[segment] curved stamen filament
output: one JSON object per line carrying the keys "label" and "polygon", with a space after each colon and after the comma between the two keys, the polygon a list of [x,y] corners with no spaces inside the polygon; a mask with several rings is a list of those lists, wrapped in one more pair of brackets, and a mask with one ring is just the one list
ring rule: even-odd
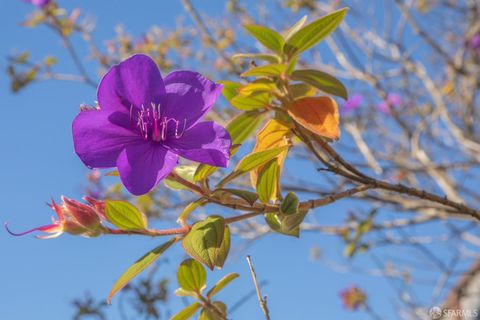
{"label": "curved stamen filament", "polygon": [[186,130],[187,122],[186,118],[182,121],[173,118],[163,117],[161,115],[161,108],[159,104],[151,103],[150,107],[145,108],[143,104],[139,110],[134,110],[133,106],[130,107],[130,121],[132,126],[138,128],[144,140],[152,140],[156,142],[165,141],[170,135],[177,139],[181,138]]}

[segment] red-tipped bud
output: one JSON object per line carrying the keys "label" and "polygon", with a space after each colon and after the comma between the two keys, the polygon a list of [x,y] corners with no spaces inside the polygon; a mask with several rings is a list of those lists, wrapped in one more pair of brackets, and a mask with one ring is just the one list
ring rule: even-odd
{"label": "red-tipped bud", "polygon": [[[77,201],[62,196],[63,203],[59,206],[52,198],[52,203],[48,205],[56,212],[59,220],[52,218],[52,224],[39,227],[20,233],[15,233],[9,230],[7,223],[5,227],[10,234],[17,236],[22,236],[37,231],[44,232],[46,235],[38,235],[37,238],[45,239],[57,237],[65,232],[74,235],[80,235],[88,237],[92,237],[100,235],[104,229],[101,224],[101,219],[104,215],[102,211],[101,215],[93,204],[83,204]],[[98,208],[101,208],[100,201],[97,201]]]}
{"label": "red-tipped bud", "polygon": [[108,220],[105,214],[105,202],[103,201],[98,200],[92,197],[86,196],[83,199],[90,204],[90,206],[94,208],[96,212],[101,218],[102,219],[108,221]]}
{"label": "red-tipped bud", "polygon": [[[63,213],[67,220],[72,220],[76,222],[87,229],[92,230],[96,230],[100,225],[100,219],[96,211],[91,206],[84,204],[72,199],[62,196],[63,203],[62,208]],[[69,216],[73,219],[68,219]]]}

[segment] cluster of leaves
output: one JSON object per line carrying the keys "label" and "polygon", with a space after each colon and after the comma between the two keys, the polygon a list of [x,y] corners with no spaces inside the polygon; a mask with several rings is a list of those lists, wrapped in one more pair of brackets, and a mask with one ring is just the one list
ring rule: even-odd
{"label": "cluster of leaves", "polygon": [[9,60],[9,64],[7,68],[7,74],[10,79],[10,84],[12,92],[17,92],[24,88],[32,82],[36,80],[39,74],[50,74],[53,66],[57,63],[57,59],[52,56],[47,56],[44,60],[40,62],[34,63],[30,61],[30,51],[24,51],[24,52],[11,56]]}
{"label": "cluster of leaves", "polygon": [[[159,259],[162,254],[177,242],[181,242],[185,252],[193,258],[182,263],[178,275],[180,287],[176,294],[193,297],[199,301],[182,310],[174,319],[188,319],[202,308],[200,319],[225,319],[227,313],[226,306],[220,302],[211,300],[214,295],[238,275],[229,274],[203,296],[206,274],[200,262],[212,270],[223,266],[230,250],[230,223],[250,217],[246,215],[227,219],[219,215],[210,215],[204,220],[189,224],[189,216],[196,209],[209,203],[217,203],[234,209],[255,210],[251,216],[263,214],[272,231],[291,236],[299,236],[300,228],[309,208],[302,206],[297,196],[292,192],[283,197],[281,187],[281,177],[284,164],[290,150],[302,135],[309,134],[329,140],[337,140],[339,136],[339,116],[338,107],[333,97],[317,94],[322,93],[347,99],[347,91],[341,82],[325,72],[311,69],[297,69],[296,64],[300,55],[331,34],[344,18],[348,9],[341,9],[308,24],[305,16],[291,28],[282,34],[261,25],[246,25],[245,29],[269,51],[268,53],[243,53],[233,56],[234,61],[249,59],[254,61],[254,66],[240,75],[247,80],[243,83],[224,81],[223,95],[234,108],[242,111],[226,125],[232,140],[231,156],[235,155],[243,143],[257,131],[256,142],[252,151],[241,158],[233,170],[221,176],[214,186],[210,187],[212,176],[219,168],[203,164],[197,165],[178,166],[164,182],[172,190],[191,190],[200,197],[186,206],[178,218],[181,228],[162,233],[157,230],[149,229],[147,216],[134,205],[127,201],[105,200],[103,219],[117,228],[113,229],[102,226],[102,232],[117,234],[140,234],[154,236],[174,235],[169,240],[151,250],[129,267],[113,286],[109,295],[108,301],[135,277]],[[35,12],[25,24],[29,26],[46,25],[58,32],[67,45],[73,31],[85,32],[76,22],[79,12],[74,12],[69,16],[53,3]],[[109,49],[112,56],[132,53],[137,51],[150,53],[164,64],[167,52],[164,48],[181,47],[183,41],[180,36],[171,38],[158,47],[149,34],[135,43],[127,36],[120,34],[117,42],[110,45]],[[28,52],[12,58],[10,70],[15,92],[35,79],[39,70],[47,74],[56,62],[55,58],[48,57],[42,65],[30,63]],[[252,190],[239,189],[226,186],[245,176],[249,176]],[[14,66],[31,66],[25,74],[18,73]],[[99,59],[105,67],[113,62]]]}
{"label": "cluster of leaves", "polygon": [[240,275],[235,273],[231,273],[221,278],[204,296],[203,292],[206,287],[206,272],[204,267],[194,259],[187,259],[180,264],[177,274],[177,279],[180,287],[175,292],[176,296],[191,297],[198,300],[180,311],[171,318],[173,320],[186,320],[191,318],[201,309],[200,315],[198,319],[203,320],[219,320],[226,319],[227,313],[227,307],[223,302],[212,300],[214,296],[224,288],[232,281]]}
{"label": "cluster of leaves", "polygon": [[[271,115],[257,135],[254,150],[242,158],[231,172],[223,176],[214,187],[210,187],[209,179],[219,168],[206,165],[178,166],[170,177],[164,181],[167,186],[176,190],[190,190],[200,194],[199,198],[186,206],[177,221],[188,231],[183,235],[176,236],[147,253],[128,269],[113,286],[109,300],[134,277],[147,268],[175,243],[181,241],[185,252],[195,259],[183,262],[179,270],[180,294],[192,296],[200,300],[180,312],[175,319],[187,319],[203,307],[201,319],[216,319],[215,315],[226,313],[225,304],[209,301],[222,284],[216,286],[205,297],[201,295],[205,282],[205,272],[199,261],[211,269],[224,266],[230,246],[230,233],[228,224],[235,221],[218,215],[212,215],[190,226],[187,222],[190,214],[197,208],[212,202],[222,204],[235,204],[235,206],[257,208],[262,205],[271,208],[264,216],[267,223],[273,231],[288,235],[299,236],[300,226],[308,211],[307,207],[301,206],[298,197],[292,192],[283,197],[281,191],[281,174],[285,160],[300,130],[328,139],[339,139],[339,119],[337,103],[329,96],[315,96],[319,91],[346,99],[347,95],[345,87],[331,75],[317,70],[296,70],[296,63],[299,55],[315,45],[333,31],[343,19],[347,10],[341,9],[306,25],[306,16],[283,35],[261,25],[246,25],[245,29],[272,53],[265,54],[237,54],[234,59],[251,59],[268,62],[264,65],[252,67],[241,75],[250,80],[246,84],[224,81],[223,95],[233,107],[242,111],[227,126],[233,142],[231,153],[235,155],[240,145],[254,133],[267,116]],[[106,201],[106,215],[113,224],[123,230],[148,231],[146,220],[135,207],[126,203],[119,207]],[[230,183],[248,173],[254,191],[225,187]]]}

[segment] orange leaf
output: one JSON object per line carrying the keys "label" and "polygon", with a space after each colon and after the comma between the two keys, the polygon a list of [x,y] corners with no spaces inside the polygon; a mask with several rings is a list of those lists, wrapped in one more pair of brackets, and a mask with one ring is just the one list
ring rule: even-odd
{"label": "orange leaf", "polygon": [[298,123],[308,130],[318,135],[329,138],[334,140],[338,140],[340,136],[339,123],[339,117],[338,106],[334,99],[329,97],[324,96],[322,97],[307,97],[299,99],[287,106],[288,114]]}

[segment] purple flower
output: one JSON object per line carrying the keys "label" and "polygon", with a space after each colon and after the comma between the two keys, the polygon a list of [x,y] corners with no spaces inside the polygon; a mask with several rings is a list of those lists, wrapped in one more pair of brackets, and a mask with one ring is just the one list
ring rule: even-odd
{"label": "purple flower", "polygon": [[358,109],[363,102],[364,99],[362,95],[360,94],[356,94],[352,96],[344,103],[344,107],[343,110],[345,113]]}
{"label": "purple flower", "polygon": [[471,48],[476,50],[480,49],[480,33],[476,33],[470,40],[470,46]]}
{"label": "purple flower", "polygon": [[48,5],[51,1],[52,0],[23,0],[23,1],[31,4],[37,7],[43,8],[44,7]]}
{"label": "purple flower", "polygon": [[387,96],[387,100],[383,101],[378,104],[377,105],[377,109],[383,113],[386,114],[390,114],[389,107],[397,107],[401,105],[402,103],[402,98],[399,94],[393,93],[389,93]]}
{"label": "purple flower", "polygon": [[231,144],[230,136],[224,128],[212,121],[199,121],[211,109],[221,91],[222,86],[214,83],[198,73],[190,71],[176,71],[169,74],[163,79],[154,61],[146,55],[137,54],[110,69],[101,81],[97,92],[99,109],[82,111],[75,119],[72,126],[75,152],[88,167],[95,168],[117,167],[122,181],[128,191],[135,195],[141,195],[148,192],[174,169],[178,162],[178,156],[201,163],[223,167],[227,166]]}

